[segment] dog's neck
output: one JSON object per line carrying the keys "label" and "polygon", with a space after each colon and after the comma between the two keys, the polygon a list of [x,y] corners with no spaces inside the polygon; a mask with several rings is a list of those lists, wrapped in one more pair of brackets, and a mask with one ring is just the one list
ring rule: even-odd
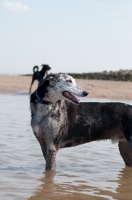
{"label": "dog's neck", "polygon": [[36,104],[40,104],[49,105],[49,106],[53,104],[59,100],[60,99],[57,99],[52,89],[51,91],[49,88],[49,86],[46,87],[45,88],[43,87],[39,87],[35,92],[31,94],[30,101],[32,103]]}
{"label": "dog's neck", "polygon": [[36,97],[39,103],[47,105],[51,105],[52,103],[52,102],[48,100],[44,100],[44,98],[40,97],[38,93],[38,88],[35,92]]}

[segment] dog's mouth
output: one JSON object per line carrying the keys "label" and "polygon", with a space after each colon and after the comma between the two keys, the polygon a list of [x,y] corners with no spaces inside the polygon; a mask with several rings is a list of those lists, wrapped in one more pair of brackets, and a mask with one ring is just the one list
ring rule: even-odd
{"label": "dog's mouth", "polygon": [[79,99],[78,99],[69,92],[67,91],[63,91],[62,94],[64,97],[72,101],[73,103],[78,104],[79,104]]}

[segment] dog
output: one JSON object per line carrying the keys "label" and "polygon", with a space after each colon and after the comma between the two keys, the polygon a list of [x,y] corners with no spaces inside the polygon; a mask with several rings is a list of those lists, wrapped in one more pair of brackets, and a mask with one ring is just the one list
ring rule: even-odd
{"label": "dog", "polygon": [[49,65],[42,64],[41,67],[42,65],[42,69],[39,71],[38,69],[40,68],[38,66],[34,66],[33,68],[33,72],[31,84],[29,91],[29,95],[31,93],[31,89],[34,82],[36,79],[39,83],[43,78],[44,76],[48,74],[48,72],[51,68],[50,69]]}
{"label": "dog", "polygon": [[31,119],[31,124],[33,132],[41,146],[42,152],[46,162],[45,170],[54,170],[56,162],[56,155],[59,149],[69,147],[75,146],[94,141],[111,139],[111,140],[115,141],[115,140],[119,141],[119,147],[120,153],[126,165],[132,167],[132,106],[127,104],[115,102],[109,103],[87,102],[79,102],[76,96],[84,97],[88,95],[87,91],[77,86],[75,80],[71,76],[61,73],[56,74],[50,74],[43,79],[40,83],[38,87],[35,92],[30,95]]}

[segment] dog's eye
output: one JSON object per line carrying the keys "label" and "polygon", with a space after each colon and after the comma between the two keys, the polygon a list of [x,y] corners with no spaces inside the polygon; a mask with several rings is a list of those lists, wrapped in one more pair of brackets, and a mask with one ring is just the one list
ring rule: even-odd
{"label": "dog's eye", "polygon": [[71,80],[67,80],[68,83],[72,83],[72,81]]}

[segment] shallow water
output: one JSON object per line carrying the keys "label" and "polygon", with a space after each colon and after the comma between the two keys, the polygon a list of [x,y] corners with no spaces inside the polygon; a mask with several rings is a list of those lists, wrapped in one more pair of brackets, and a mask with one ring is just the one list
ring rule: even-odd
{"label": "shallow water", "polygon": [[[47,200],[52,199],[57,200],[62,199],[66,200],[68,198],[72,200],[78,199],[101,200],[99,199],[120,200],[132,200],[132,168],[126,167],[118,151],[118,144],[113,144],[109,141],[94,142],[76,147],[61,149],[57,155],[57,163],[56,170],[45,172],[45,164],[39,144],[33,134],[30,125],[30,119],[29,96],[25,93],[20,93],[16,94],[0,94],[0,162],[0,200],[21,200],[25,199],[32,200]],[[87,99],[90,101],[108,101],[110,100],[96,99]],[[131,100],[124,102],[132,104]]]}

